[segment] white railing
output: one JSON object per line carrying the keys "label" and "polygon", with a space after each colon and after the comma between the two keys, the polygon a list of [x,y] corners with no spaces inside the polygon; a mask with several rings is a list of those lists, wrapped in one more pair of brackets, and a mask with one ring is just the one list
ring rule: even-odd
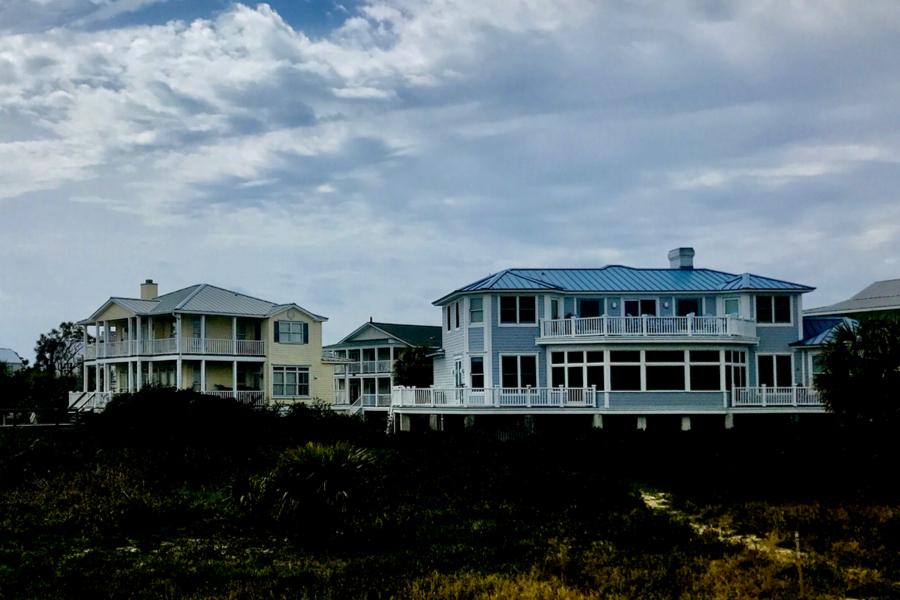
{"label": "white railing", "polygon": [[350,374],[375,374],[388,373],[392,372],[393,364],[394,361],[390,360],[379,360],[377,361],[368,361],[352,362],[347,365]]}
{"label": "white railing", "polygon": [[818,391],[813,388],[796,386],[792,387],[772,387],[762,386],[758,387],[735,388],[732,395],[733,399],[732,405],[736,408],[741,407],[767,407],[790,406],[822,406]]}
{"label": "white railing", "polygon": [[362,394],[362,406],[367,407],[389,407],[391,404],[391,394]]}
{"label": "white railing", "polygon": [[204,391],[203,394],[224,398],[233,398],[242,403],[257,406],[263,406],[265,403],[265,392],[257,390],[248,390],[246,391]]}
{"label": "white railing", "polygon": [[113,392],[69,392],[69,409],[82,411],[87,410],[99,411],[104,409],[106,405],[113,396]]}
{"label": "white railing", "polygon": [[541,335],[545,338],[604,336],[687,336],[727,336],[754,337],[756,332],[755,322],[749,321],[732,316],[720,317],[703,317],[690,315],[683,317],[658,317],[652,316],[630,317],[600,317],[541,320]]}
{"label": "white railing", "polygon": [[322,359],[325,361],[336,361],[347,362],[348,358],[344,355],[339,353],[343,351],[331,350],[322,350]]}
{"label": "white railing", "polygon": [[437,407],[565,407],[581,408],[602,406],[602,393],[593,388],[469,388],[412,388],[396,387],[392,389],[391,404],[395,406],[424,407],[428,406]]}
{"label": "white railing", "polygon": [[349,405],[349,398],[347,390],[334,390],[334,405]]}
{"label": "white railing", "polygon": [[[114,342],[88,345],[85,349],[85,360],[142,355],[156,355],[177,354],[177,338],[164,338],[151,340]],[[182,354],[226,355],[233,356],[265,356],[265,342],[261,340],[239,340],[207,338],[181,338]]]}

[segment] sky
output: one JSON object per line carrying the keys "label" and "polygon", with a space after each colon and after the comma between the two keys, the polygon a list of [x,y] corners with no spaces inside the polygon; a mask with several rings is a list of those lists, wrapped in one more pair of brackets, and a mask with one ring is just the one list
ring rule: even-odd
{"label": "sky", "polygon": [[900,278],[900,3],[883,0],[418,0],[288,1],[246,5],[218,0],[0,0],[0,343],[31,359],[36,338],[63,321],[86,319],[111,296],[139,296],[139,283],[152,277],[163,293],[204,282],[280,303],[294,302],[328,318],[323,341],[334,343],[367,320],[438,325],[441,311],[430,303],[451,291],[504,268],[599,267],[609,264],[666,268],[668,250],[687,245],[696,249],[695,266],[779,278],[816,287],[803,301],[807,308],[844,300],[875,280]]}

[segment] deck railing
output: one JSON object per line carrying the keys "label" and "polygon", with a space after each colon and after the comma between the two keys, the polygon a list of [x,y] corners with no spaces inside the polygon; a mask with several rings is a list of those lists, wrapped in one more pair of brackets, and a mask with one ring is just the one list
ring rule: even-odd
{"label": "deck railing", "polygon": [[747,407],[807,406],[823,406],[818,391],[813,388],[796,386],[790,387],[773,387],[762,386],[756,387],[734,388],[733,393],[733,401],[732,405],[734,408]]}
{"label": "deck railing", "polygon": [[228,390],[224,391],[206,391],[201,393],[208,395],[225,398],[234,398],[242,403],[257,406],[263,406],[265,403],[265,392],[260,390],[255,390],[235,391]]}
{"label": "deck railing", "polygon": [[[85,349],[85,359],[125,357],[141,355],[149,356],[173,354],[178,354],[178,338],[163,338],[161,339],[143,340],[139,342],[135,340],[87,345]],[[242,356],[265,356],[265,340],[241,340],[206,338],[181,338],[182,354]]]}
{"label": "deck railing", "polygon": [[367,407],[389,407],[391,404],[391,394],[362,394],[362,406]]}
{"label": "deck railing", "polygon": [[346,367],[348,370],[349,374],[386,374],[392,372],[394,360],[379,360],[377,361],[360,361],[348,363]]}
{"label": "deck railing", "polygon": [[334,390],[334,401],[335,405],[348,405],[350,404],[347,390]]}
{"label": "deck railing", "polygon": [[640,317],[616,317],[604,316],[600,317],[541,320],[541,338],[616,336],[639,337],[666,337],[723,336],[754,337],[756,333],[755,322],[731,316],[721,317],[703,317],[690,315],[682,317],[658,317],[645,315]]}
{"label": "deck railing", "polygon": [[395,387],[392,392],[391,404],[395,406],[426,407],[547,407],[566,407],[581,408],[602,406],[602,393],[593,388],[499,388],[414,388]]}

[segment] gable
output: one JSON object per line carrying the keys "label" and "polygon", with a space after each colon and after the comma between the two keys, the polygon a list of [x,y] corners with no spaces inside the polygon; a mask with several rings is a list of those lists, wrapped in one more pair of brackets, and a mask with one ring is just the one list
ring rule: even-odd
{"label": "gable", "polygon": [[107,307],[97,314],[94,320],[99,321],[108,321],[132,318],[136,314],[115,303],[117,301],[113,300],[109,302]]}
{"label": "gable", "polygon": [[359,341],[382,340],[392,339],[387,334],[368,324],[366,324],[362,330],[357,333],[350,336],[344,341]]}
{"label": "gable", "polygon": [[295,306],[287,306],[282,310],[271,315],[270,318],[275,321],[285,320],[292,321],[313,322],[317,319],[312,318],[309,314]]}

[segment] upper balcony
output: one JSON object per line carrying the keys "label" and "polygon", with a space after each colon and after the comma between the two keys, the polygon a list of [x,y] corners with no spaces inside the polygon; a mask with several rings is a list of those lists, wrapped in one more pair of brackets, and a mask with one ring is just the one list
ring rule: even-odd
{"label": "upper balcony", "polygon": [[342,375],[346,374],[353,375],[375,375],[379,374],[390,375],[393,370],[394,360],[378,360],[376,361],[354,361],[348,362],[335,370],[335,375]]}
{"label": "upper balcony", "polygon": [[265,340],[242,340],[203,338],[181,338],[182,349],[179,353],[177,337],[159,339],[145,340],[130,340],[117,342],[88,344],[85,348],[85,360],[139,356],[154,356],[180,354],[185,355],[202,355],[260,357],[265,356]]}
{"label": "upper balcony", "polygon": [[680,317],[659,317],[646,315],[638,317],[601,317],[542,320],[539,342],[559,341],[589,338],[624,338],[638,341],[642,338],[664,339],[669,338],[756,338],[756,322],[731,316],[721,317],[696,316],[692,315]]}

